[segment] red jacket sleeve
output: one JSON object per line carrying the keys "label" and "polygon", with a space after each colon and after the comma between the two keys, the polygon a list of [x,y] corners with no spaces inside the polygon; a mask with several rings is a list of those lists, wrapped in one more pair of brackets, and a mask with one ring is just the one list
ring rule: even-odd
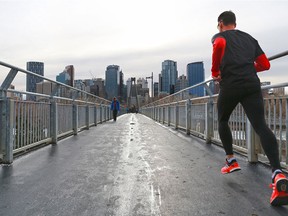
{"label": "red jacket sleeve", "polygon": [[257,72],[260,72],[265,70],[269,70],[270,68],[270,63],[268,59],[265,54],[263,54],[259,56],[255,59],[255,61],[254,65]]}
{"label": "red jacket sleeve", "polygon": [[212,77],[216,77],[220,75],[220,66],[225,50],[226,45],[226,41],[223,37],[219,37],[215,39],[213,43],[212,63],[212,69],[211,67]]}

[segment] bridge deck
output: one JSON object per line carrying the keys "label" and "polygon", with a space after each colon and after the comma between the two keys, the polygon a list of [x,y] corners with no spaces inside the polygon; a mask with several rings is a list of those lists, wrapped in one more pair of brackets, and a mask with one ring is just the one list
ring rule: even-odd
{"label": "bridge deck", "polygon": [[38,150],[16,159],[12,166],[2,166],[0,170],[0,215],[7,216],[60,215],[98,215],[161,215],[165,216],[206,215],[274,215],[288,215],[288,207],[271,207],[269,201],[271,190],[268,186],[270,182],[270,169],[261,164],[249,164],[246,159],[239,156],[237,157],[243,170],[226,176],[219,173],[224,161],[224,150],[214,145],[207,145],[202,141],[169,128],[164,127],[140,114],[126,114],[118,118],[116,122],[110,121],[74,136],[61,141],[56,145],[51,145]]}

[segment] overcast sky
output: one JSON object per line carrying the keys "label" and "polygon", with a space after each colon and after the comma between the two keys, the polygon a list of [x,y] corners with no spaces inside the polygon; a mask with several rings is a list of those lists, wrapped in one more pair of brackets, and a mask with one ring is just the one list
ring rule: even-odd
{"label": "overcast sky", "polygon": [[[237,28],[247,32],[257,39],[268,57],[284,51],[288,50],[288,0],[231,0],[227,1],[213,0],[79,0],[0,0],[0,60],[26,70],[26,61],[44,61],[45,75],[53,80],[68,65],[74,65],[76,79],[88,79],[94,77],[105,78],[105,71],[107,66],[112,64],[119,65],[123,72],[125,81],[130,77],[147,77],[154,73],[154,80],[158,82],[158,75],[161,71],[161,63],[168,59],[176,61],[178,66],[178,75],[186,74],[186,67],[189,62],[204,61],[205,77],[210,77],[212,47],[211,38],[217,31],[217,18],[220,13],[226,10],[231,10],[236,14]],[[272,81],[273,84],[287,82],[288,64],[288,56],[271,62],[271,70],[258,75],[262,81]],[[19,89],[24,85],[26,76],[19,75],[13,84]],[[9,70],[0,66],[0,81],[2,82]]]}

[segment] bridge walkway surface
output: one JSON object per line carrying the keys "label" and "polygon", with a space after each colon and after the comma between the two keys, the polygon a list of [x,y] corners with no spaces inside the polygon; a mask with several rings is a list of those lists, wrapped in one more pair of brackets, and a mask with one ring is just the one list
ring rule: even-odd
{"label": "bridge walkway surface", "polygon": [[271,180],[271,172],[269,167],[260,163],[250,164],[244,156],[236,155],[243,170],[227,175],[221,175],[220,170],[224,163],[224,150],[218,146],[207,144],[202,140],[162,125],[140,114],[126,114],[118,117],[117,122],[109,121],[61,141],[56,145],[50,145],[27,154],[18,158],[9,166],[2,165],[0,173],[0,215],[7,216],[51,216],[82,215],[86,216],[139,215],[176,216],[201,215],[258,216],[267,215],[271,216],[288,215],[288,207],[270,207],[269,200],[272,191],[268,186]]}

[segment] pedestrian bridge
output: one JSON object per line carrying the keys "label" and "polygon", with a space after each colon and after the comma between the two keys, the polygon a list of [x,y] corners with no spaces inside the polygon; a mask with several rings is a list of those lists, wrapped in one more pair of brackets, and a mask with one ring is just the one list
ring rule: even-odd
{"label": "pedestrian bridge", "polygon": [[[11,65],[0,61],[1,68],[10,69],[0,88],[0,215],[125,215],[265,215],[288,215],[288,207],[275,208],[270,206],[269,201],[271,190],[268,186],[271,180],[271,170],[258,139],[241,106],[236,107],[229,121],[233,136],[233,142],[242,170],[230,175],[220,175],[220,170],[224,163],[225,155],[219,138],[216,105],[217,95],[212,94],[208,80],[169,96],[142,106],[138,114],[129,113],[125,115],[123,107],[116,122],[111,121],[110,101]],[[282,83],[262,87],[265,98],[265,115],[267,123],[276,136],[279,145],[281,164],[287,171],[288,157],[287,139],[288,135],[288,96],[264,94],[273,89],[284,88],[288,83]],[[32,75],[51,83],[52,92],[49,94],[18,91],[10,88],[11,84],[18,73]],[[190,96],[189,89],[205,86],[207,96],[199,98]],[[278,55],[279,56],[287,55],[288,51]],[[29,96],[33,96],[34,100],[28,100]]]}
{"label": "pedestrian bridge", "polygon": [[224,150],[216,145],[207,144],[201,139],[187,134],[151,119],[142,114],[125,114],[118,117],[116,122],[110,120],[82,132],[77,135],[63,139],[56,145],[50,145],[16,158],[12,165],[2,165],[0,172],[0,215],[15,216],[62,215],[124,215],[161,215],[165,216],[206,215],[288,215],[288,207],[270,207],[269,200],[272,191],[268,186],[271,180],[271,172],[268,166],[261,163],[248,163],[247,158],[241,155],[236,155],[243,170],[229,175],[221,175],[220,170],[224,163]]}

